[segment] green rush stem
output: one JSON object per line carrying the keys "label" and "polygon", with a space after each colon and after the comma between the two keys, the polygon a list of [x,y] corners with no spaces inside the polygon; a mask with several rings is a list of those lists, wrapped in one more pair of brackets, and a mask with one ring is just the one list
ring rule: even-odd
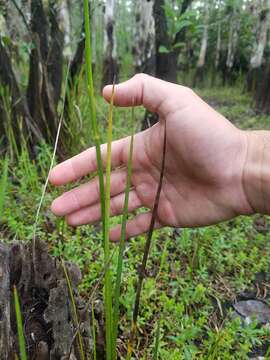
{"label": "green rush stem", "polygon": [[64,260],[61,257],[61,264],[63,269],[67,284],[69,292],[71,302],[72,306],[73,316],[73,320],[75,324],[76,327],[78,327],[78,339],[80,354],[81,360],[85,360],[85,355],[83,347],[83,342],[80,330],[79,322],[76,305],[73,293],[73,291],[69,276],[68,272],[66,268]]}
{"label": "green rush stem", "polygon": [[0,221],[2,220],[2,216],[4,211],[4,205],[6,193],[8,181],[8,170],[9,160],[7,156],[6,157],[3,165],[2,176],[0,182]]}
{"label": "green rush stem", "polygon": [[[110,224],[110,186],[111,164],[111,156],[112,134],[113,105],[114,97],[114,93],[115,85],[113,85],[112,94],[111,98],[108,118],[107,141],[106,171],[105,203],[104,232],[104,261],[105,265],[109,260],[110,256],[109,224]],[[106,354],[107,360],[112,360],[112,337],[113,333],[112,320],[112,279],[110,267],[109,266],[105,273],[105,316],[106,320],[105,324],[106,328]]]}
{"label": "green rush stem", "polygon": [[[115,297],[114,309],[113,330],[113,360],[117,360],[117,345],[116,345],[118,333],[119,314],[120,296],[121,284],[123,268],[123,256],[125,247],[126,235],[126,226],[128,214],[128,209],[129,195],[131,183],[132,165],[133,146],[134,140],[134,132],[133,130],[131,137],[129,151],[129,156],[127,170],[127,182],[125,192],[125,196],[123,212],[121,228],[121,237],[119,246],[118,257],[117,271],[116,278],[115,293],[114,291]],[[132,108],[132,119],[134,119],[134,108]]]}
{"label": "green rush stem", "polygon": [[25,342],[23,330],[23,326],[22,317],[19,299],[18,293],[15,285],[13,289],[14,293],[14,302],[16,318],[18,335],[19,343],[19,347],[21,360],[27,360],[27,356],[26,351]]}
{"label": "green rush stem", "polygon": [[105,195],[104,186],[103,171],[100,142],[100,137],[98,129],[97,121],[96,116],[96,107],[93,82],[92,63],[91,39],[90,30],[90,24],[89,7],[88,0],[84,0],[84,6],[85,28],[85,55],[86,61],[87,83],[87,89],[89,97],[90,105],[90,114],[91,122],[92,134],[95,144],[96,151],[97,167],[99,180],[101,209],[101,213],[103,234],[104,239],[104,235],[105,205]]}
{"label": "green rush stem", "polygon": [[155,345],[154,349],[153,360],[158,360],[158,354],[160,339],[160,335],[161,321],[161,317],[159,317],[158,321],[156,334],[155,339]]}
{"label": "green rush stem", "polygon": [[150,249],[153,232],[156,219],[161,191],[163,181],[165,165],[166,145],[167,145],[166,132],[166,122],[164,122],[164,134],[163,147],[162,162],[160,176],[154,204],[150,225],[144,249],[144,253],[142,263],[138,272],[138,282],[136,292],[136,296],[134,306],[133,314],[132,323],[129,341],[128,343],[127,360],[130,360],[132,355],[133,349],[133,345],[135,338],[137,325],[137,321],[139,310],[140,301],[142,286],[145,275],[145,272]]}

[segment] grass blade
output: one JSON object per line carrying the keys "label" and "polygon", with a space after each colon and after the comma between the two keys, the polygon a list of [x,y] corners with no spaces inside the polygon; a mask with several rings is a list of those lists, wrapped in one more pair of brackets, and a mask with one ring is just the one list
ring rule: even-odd
{"label": "grass blade", "polygon": [[153,360],[158,360],[158,353],[159,349],[160,335],[161,321],[161,317],[159,317],[158,322],[156,334],[155,339],[155,344],[153,356]]}
{"label": "grass blade", "polygon": [[[121,236],[118,253],[118,258],[117,269],[115,291],[114,290],[115,299],[114,308],[113,331],[113,359],[116,360],[117,356],[117,347],[116,345],[118,333],[119,313],[120,297],[121,283],[123,268],[123,256],[125,247],[126,235],[126,226],[128,214],[128,205],[130,188],[131,184],[132,164],[133,149],[134,137],[134,131],[132,132],[130,143],[129,152],[129,156],[127,170],[127,182],[125,192],[125,196],[121,227]],[[134,108],[132,108],[132,122],[134,125]]]}
{"label": "grass blade", "polygon": [[95,144],[98,173],[99,181],[101,205],[101,213],[103,232],[104,237],[104,230],[105,208],[105,195],[103,175],[103,170],[100,143],[100,137],[98,128],[97,124],[96,111],[96,105],[93,82],[92,63],[91,38],[90,25],[89,0],[84,0],[84,10],[85,32],[85,56],[86,64],[87,84],[87,88],[90,105],[90,116],[92,136]]}
{"label": "grass blade", "polygon": [[76,305],[75,301],[72,287],[68,273],[67,269],[66,268],[64,260],[61,257],[61,264],[63,269],[67,284],[72,307],[73,317],[73,321],[75,325],[78,329],[77,336],[78,336],[78,340],[80,355],[81,359],[84,360],[86,359],[83,346],[83,342],[80,330],[79,320],[78,317]]}
{"label": "grass blade", "polygon": [[27,356],[26,351],[25,342],[23,330],[22,314],[21,313],[19,298],[16,286],[14,286],[14,301],[15,311],[17,326],[18,335],[19,343],[19,347],[21,360],[27,360]]}
{"label": "grass blade", "polygon": [[4,207],[4,203],[6,194],[8,179],[8,169],[9,161],[7,156],[4,161],[3,168],[3,170],[0,185],[0,220],[1,220],[3,213]]}
{"label": "grass blade", "polygon": [[[106,171],[106,178],[105,201],[104,236],[104,261],[106,265],[110,257],[110,244],[109,235],[110,213],[110,185],[111,163],[111,156],[112,134],[113,103],[114,95],[114,90],[115,86],[113,84],[112,94],[111,98],[108,118],[107,143]],[[106,330],[106,355],[108,360],[112,360],[112,338],[113,333],[112,310],[112,280],[110,267],[109,266],[105,273],[105,314],[106,324],[105,322]]]}
{"label": "grass blade", "polygon": [[130,360],[133,352],[133,345],[135,338],[137,326],[137,321],[139,310],[140,300],[143,281],[145,276],[145,272],[148,258],[150,250],[151,242],[154,229],[155,222],[157,215],[158,208],[162,185],[164,174],[165,165],[166,145],[166,121],[164,124],[164,134],[163,147],[162,162],[159,181],[156,195],[153,209],[152,214],[150,225],[144,249],[144,253],[142,263],[140,267],[137,286],[135,302],[134,306],[132,323],[127,353],[127,360]]}

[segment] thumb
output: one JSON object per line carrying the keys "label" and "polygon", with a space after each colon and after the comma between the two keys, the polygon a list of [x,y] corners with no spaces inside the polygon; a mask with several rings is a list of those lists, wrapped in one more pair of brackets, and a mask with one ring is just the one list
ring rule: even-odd
{"label": "thumb", "polygon": [[[115,105],[124,107],[142,105],[149,111],[157,113],[162,116],[168,115],[168,112],[173,111],[172,105],[177,105],[178,109],[186,102],[186,93],[189,89],[185,87],[170,83],[145,74],[138,74],[126,81],[115,86],[114,101]],[[112,93],[112,85],[104,86],[103,95],[106,100],[109,101]],[[175,101],[168,101],[170,100],[177,100]]]}

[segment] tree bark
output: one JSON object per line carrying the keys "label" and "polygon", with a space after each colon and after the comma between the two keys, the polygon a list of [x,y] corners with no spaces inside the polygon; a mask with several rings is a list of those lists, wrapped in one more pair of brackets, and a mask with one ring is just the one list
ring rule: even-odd
{"label": "tree bark", "polygon": [[255,45],[254,46],[253,52],[250,61],[250,67],[254,69],[254,68],[258,68],[262,65],[263,55],[267,40],[267,34],[269,26],[270,12],[270,0],[264,0],[263,5],[263,7],[259,15],[259,31],[258,38]]}
{"label": "tree bark", "polygon": [[260,87],[260,81],[264,81],[261,70],[263,63],[263,57],[265,49],[267,42],[267,33],[269,28],[270,12],[270,0],[264,0],[262,4],[262,8],[258,11],[260,9],[253,10],[255,20],[257,17],[257,25],[255,28],[255,41],[252,52],[250,60],[250,66],[249,71],[247,77],[247,90],[252,92],[256,91],[258,85]]}
{"label": "tree bark", "polygon": [[204,77],[205,72],[204,70],[206,57],[208,42],[208,37],[209,17],[209,4],[206,0],[205,5],[204,24],[202,38],[200,49],[200,51],[195,73],[193,86],[197,86],[197,82],[202,82]]}
{"label": "tree bark", "polygon": [[[5,127],[8,127],[8,119],[11,115],[11,125],[16,141],[18,148],[21,141],[20,133],[22,137],[25,136],[25,140],[29,140],[30,144],[34,143],[42,138],[42,136],[39,130],[33,122],[28,107],[26,100],[20,90],[12,65],[10,57],[7,50],[3,44],[1,36],[0,37],[0,81],[3,86],[8,90],[11,100],[11,114],[7,113],[8,109],[6,109],[4,105],[5,99],[0,96],[0,106],[1,112],[0,119],[1,135],[6,134],[5,139],[8,139],[7,133],[8,129]],[[19,129],[19,125],[18,120],[20,117],[23,121],[22,125],[22,130]]]}
{"label": "tree bark", "polygon": [[[32,37],[34,45],[30,55],[30,61],[29,76],[27,92],[27,97],[31,116],[43,135],[44,140],[50,143],[54,142],[57,131],[58,124],[57,105],[60,96],[62,75],[62,58],[63,36],[58,26],[57,19],[56,5],[55,1],[49,1],[49,20],[47,17],[43,5],[42,0],[31,0],[31,23]],[[60,141],[59,152],[63,144]],[[51,37],[49,42],[49,33]]]}
{"label": "tree bark", "polygon": [[218,23],[217,40],[216,46],[215,63],[215,70],[217,71],[219,66],[220,60],[221,44],[221,22]]}
{"label": "tree bark", "polygon": [[139,72],[143,72],[152,75],[156,74],[155,73],[155,23],[153,15],[153,1],[139,0],[136,4],[135,12],[136,20],[136,24],[134,37],[134,41],[133,52],[135,59],[135,73]]}
{"label": "tree bark", "polygon": [[[165,0],[155,0],[154,3],[155,32],[156,32],[156,76],[164,80],[173,82],[177,84],[177,79],[178,59],[181,51],[180,47],[175,47],[175,45],[185,40],[186,30],[184,28],[177,32],[172,42],[172,44],[168,33],[168,29],[166,16],[165,11]],[[183,15],[190,5],[193,0],[184,0],[181,7],[179,15]],[[159,51],[161,46],[163,46],[169,50],[168,53],[162,53]]]}
{"label": "tree bark", "polygon": [[117,61],[117,48],[115,28],[115,23],[114,18],[115,20],[116,0],[106,0],[105,8],[104,21],[104,58],[103,63],[102,84],[102,88],[107,84],[111,84],[114,80],[117,81],[118,77],[118,69],[119,69]]}
{"label": "tree bark", "polygon": [[[233,81],[233,76],[232,72],[234,64],[236,50],[237,48],[238,37],[240,28],[240,23],[238,17],[239,13],[238,8],[236,4],[233,5],[231,19],[229,27],[229,31],[228,46],[227,50],[226,67],[224,77],[224,81],[229,81],[229,82]],[[237,5],[240,6],[240,4]]]}
{"label": "tree bark", "polygon": [[[81,358],[78,343],[78,339],[75,335],[77,324],[75,319],[67,281],[61,261],[48,255],[47,245],[37,240],[36,247],[36,256],[33,260],[31,243],[26,244],[19,241],[7,245],[0,242],[0,294],[1,298],[0,317],[0,360],[8,360],[15,359],[15,355],[19,355],[17,330],[13,299],[13,287],[16,286],[19,297],[23,323],[23,327],[26,344],[26,348],[29,360],[46,360],[71,359],[76,360]],[[93,340],[91,334],[91,304],[85,304],[78,292],[77,287],[81,279],[80,269],[76,265],[69,263],[64,263],[69,278],[74,297],[78,319],[81,323],[80,328],[84,351],[86,358],[93,358]]]}

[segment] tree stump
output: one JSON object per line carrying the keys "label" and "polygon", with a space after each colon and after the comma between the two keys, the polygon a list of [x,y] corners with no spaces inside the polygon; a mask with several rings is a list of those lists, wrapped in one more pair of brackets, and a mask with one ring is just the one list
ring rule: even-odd
{"label": "tree stump", "polygon": [[[0,360],[14,360],[19,353],[17,334],[17,328],[13,298],[13,285],[17,288],[21,307],[26,347],[29,359],[48,360],[80,359],[78,340],[76,336],[77,331],[68,287],[62,264],[60,260],[49,255],[46,244],[37,240],[35,260],[32,255],[32,244],[28,243],[16,242],[9,244],[0,243]],[[81,272],[76,265],[66,262],[65,264],[73,290],[80,327],[80,333],[82,337],[86,359],[93,357],[93,342],[91,334],[91,312],[78,293],[77,287],[81,279]]]}

